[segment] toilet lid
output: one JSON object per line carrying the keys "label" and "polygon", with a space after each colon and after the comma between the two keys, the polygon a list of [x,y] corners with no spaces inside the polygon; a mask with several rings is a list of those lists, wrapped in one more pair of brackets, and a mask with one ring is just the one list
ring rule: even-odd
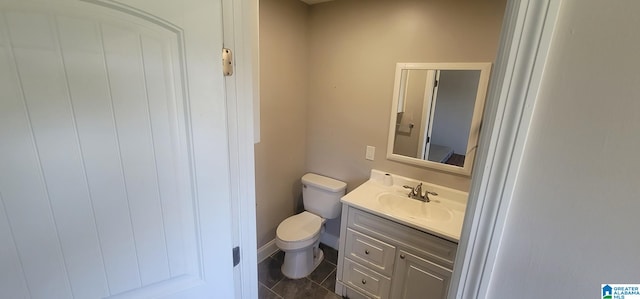
{"label": "toilet lid", "polygon": [[306,211],[290,217],[284,220],[277,228],[276,234],[280,240],[287,242],[292,242],[308,240],[316,235],[320,231],[322,223],[322,218],[309,212]]}

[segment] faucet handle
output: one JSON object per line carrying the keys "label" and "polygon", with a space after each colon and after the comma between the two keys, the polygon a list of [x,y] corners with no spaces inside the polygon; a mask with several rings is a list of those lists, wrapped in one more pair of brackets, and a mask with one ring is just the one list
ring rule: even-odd
{"label": "faucet handle", "polygon": [[407,185],[405,185],[402,187],[410,190],[413,192],[415,190],[414,187]]}
{"label": "faucet handle", "polygon": [[408,194],[409,197],[411,197],[411,196],[416,194],[415,191],[414,187],[407,185],[405,185],[402,187],[410,190]]}

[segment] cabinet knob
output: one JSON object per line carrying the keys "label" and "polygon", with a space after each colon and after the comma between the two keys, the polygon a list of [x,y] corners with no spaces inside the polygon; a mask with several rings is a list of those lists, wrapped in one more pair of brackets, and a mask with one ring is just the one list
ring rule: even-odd
{"label": "cabinet knob", "polygon": [[361,284],[366,284],[366,280],[364,279],[363,278],[361,282],[363,283]]}
{"label": "cabinet knob", "polygon": [[365,254],[368,255],[369,254],[369,250],[365,250]]}
{"label": "cabinet knob", "polygon": [[405,255],[403,254],[401,254],[400,257],[401,259],[405,259]]}

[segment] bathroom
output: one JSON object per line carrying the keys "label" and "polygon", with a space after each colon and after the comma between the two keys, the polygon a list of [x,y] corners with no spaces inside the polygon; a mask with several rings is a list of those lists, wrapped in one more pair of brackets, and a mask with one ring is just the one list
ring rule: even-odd
{"label": "bathroom", "polygon": [[[386,154],[396,63],[494,62],[498,47],[498,43],[506,1],[436,1],[366,1],[336,0],[309,5],[298,0],[261,0],[260,6],[260,142],[255,145],[258,262],[267,259],[277,248],[275,241],[276,229],[284,219],[303,210],[301,177],[308,172],[324,175],[347,183],[347,193],[369,179],[371,168],[467,192],[470,185],[470,176],[450,173],[388,160]],[[326,222],[325,231],[319,241],[329,248],[338,249],[341,223],[338,218]],[[375,147],[373,160],[364,159],[367,146]],[[264,292],[261,280],[260,292]]]}
{"label": "bathroom", "polygon": [[[415,3],[404,15],[420,15],[415,2],[396,1],[382,14],[360,8],[347,16],[348,0],[336,0],[309,7],[295,0],[265,2],[262,11],[282,12],[263,19],[263,44],[271,23],[275,52],[263,58],[262,129],[250,116],[259,106],[256,80],[247,79],[257,68],[257,4],[255,0],[234,1],[48,0],[7,0],[0,7],[0,116],[0,241],[0,298],[176,298],[258,298],[257,251],[266,259],[280,222],[301,210],[302,177],[312,171],[347,182],[347,199],[370,182],[370,169],[413,178],[469,191],[465,224],[460,237],[449,293],[457,298],[538,298],[550,292],[559,297],[578,298],[606,295],[607,283],[634,282],[640,267],[638,228],[640,159],[625,158],[639,146],[640,112],[637,53],[640,49],[637,36],[639,1],[569,0],[508,0],[497,58],[488,53],[481,61],[492,62],[492,75],[473,177],[449,174],[387,159],[385,148],[396,114],[391,110],[395,85],[393,66],[398,62],[451,62],[460,45],[434,56],[391,57],[390,53],[403,53],[418,39],[392,44],[386,30],[342,38],[342,29],[329,32],[334,38],[319,39],[312,35],[320,12],[336,6],[343,9],[321,28],[339,27],[348,20],[387,20],[398,4]],[[345,242],[338,241],[340,252],[326,245],[327,261],[336,267],[318,285],[320,293],[307,292],[297,298],[335,297],[326,283],[336,281]],[[334,246],[349,217],[330,221],[322,242]],[[233,50],[236,76],[224,77],[221,57],[227,48]],[[258,155],[258,239],[256,233],[254,146]],[[382,48],[387,51],[365,63],[359,60]],[[458,11],[484,11],[469,1]],[[366,43],[373,34],[381,36],[381,43]],[[315,70],[332,66],[324,79]],[[359,50],[344,51],[352,40]],[[359,2],[380,7],[378,0]],[[173,155],[155,155],[154,148]],[[309,61],[331,56],[312,66]],[[345,88],[363,84],[354,92]],[[387,66],[373,67],[382,60]]]}

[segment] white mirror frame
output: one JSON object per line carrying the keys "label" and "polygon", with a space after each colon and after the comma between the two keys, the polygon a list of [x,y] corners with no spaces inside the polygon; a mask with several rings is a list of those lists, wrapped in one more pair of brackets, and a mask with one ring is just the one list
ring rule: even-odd
{"label": "white mirror frame", "polygon": [[[388,138],[387,147],[387,159],[404,163],[438,170],[453,173],[470,176],[472,169],[478,141],[489,80],[491,67],[491,63],[487,62],[480,62],[478,63],[397,63],[396,66],[394,87]],[[472,118],[464,164],[463,167],[445,164],[397,154],[393,154],[394,145],[399,98],[401,89],[402,73],[403,70],[475,70],[480,71],[480,76]]]}

